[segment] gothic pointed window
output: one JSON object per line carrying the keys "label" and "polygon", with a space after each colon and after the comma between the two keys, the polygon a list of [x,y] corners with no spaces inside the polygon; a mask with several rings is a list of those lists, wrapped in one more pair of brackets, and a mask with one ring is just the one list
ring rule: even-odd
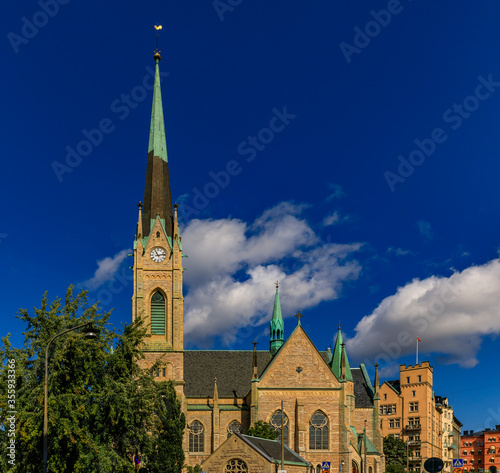
{"label": "gothic pointed window", "polygon": [[189,452],[194,453],[204,452],[204,427],[198,420],[194,420],[189,427]]}
{"label": "gothic pointed window", "polygon": [[329,425],[327,416],[321,411],[317,410],[313,415],[310,420],[309,425],[309,448],[312,450],[320,449],[323,450],[327,450],[329,443]]}
{"label": "gothic pointed window", "polygon": [[238,459],[231,459],[226,465],[224,471],[224,473],[233,473],[231,472],[240,473],[248,473],[248,467],[246,463],[242,460]]}
{"label": "gothic pointed window", "polygon": [[[273,429],[277,431],[280,435],[278,436],[276,440],[281,440],[281,421],[282,411],[280,410],[275,411],[270,420],[270,424]],[[287,415],[283,413],[283,424],[284,444],[288,446],[289,442],[289,432],[288,419]]]}
{"label": "gothic pointed window", "polygon": [[151,299],[151,334],[164,335],[165,333],[165,299],[161,292],[157,291],[153,295]]}
{"label": "gothic pointed window", "polygon": [[241,427],[242,427],[240,422],[236,420],[233,420],[229,425],[227,429],[227,438],[228,438],[233,434],[236,432],[241,433]]}

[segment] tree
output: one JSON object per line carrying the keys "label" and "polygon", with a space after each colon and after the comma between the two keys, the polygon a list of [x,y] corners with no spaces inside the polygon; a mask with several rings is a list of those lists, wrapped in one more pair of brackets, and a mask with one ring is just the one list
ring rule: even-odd
{"label": "tree", "polygon": [[391,463],[393,464],[386,465],[386,473],[403,473],[405,472],[405,468],[403,465],[396,463]]}
{"label": "tree", "polygon": [[[45,349],[51,337],[69,328],[89,322],[100,330],[97,340],[87,340],[77,331],[68,333],[56,339],[51,345],[49,355],[49,396],[48,400],[49,420],[48,427],[49,435],[48,466],[51,473],[96,471],[103,472],[134,472],[132,458],[137,451],[143,459],[151,459],[153,464],[152,472],[158,471],[157,462],[165,461],[162,472],[179,473],[183,463],[182,438],[185,422],[172,384],[155,382],[148,372],[141,369],[137,362],[143,358],[142,345],[147,332],[143,322],[137,319],[120,333],[113,331],[108,322],[110,313],[101,313],[97,305],[87,306],[87,292],[82,291],[75,296],[70,285],[64,303],[59,298],[50,303],[45,293],[39,309],[34,309],[34,316],[22,308],[17,316],[27,324],[23,348],[12,348],[8,335],[3,339],[0,351],[0,413],[16,410],[14,428],[16,471],[41,472],[45,362]],[[8,377],[11,364],[15,362],[15,393],[15,410],[8,404]],[[0,423],[0,442],[7,444],[11,425],[3,414]],[[161,454],[166,441],[173,442],[169,446],[173,459],[167,462]],[[9,457],[2,455],[0,459],[0,471],[10,471]]]}
{"label": "tree", "polygon": [[269,425],[269,424],[260,420],[255,422],[253,426],[249,428],[247,434],[251,436],[274,440],[279,436],[280,432]]}
{"label": "tree", "polygon": [[[386,472],[398,473],[397,465],[406,468],[407,458],[407,448],[406,443],[402,440],[398,438],[392,436],[388,436],[383,439],[383,447],[384,453],[386,457]],[[392,466],[392,469],[389,469],[389,466]]]}

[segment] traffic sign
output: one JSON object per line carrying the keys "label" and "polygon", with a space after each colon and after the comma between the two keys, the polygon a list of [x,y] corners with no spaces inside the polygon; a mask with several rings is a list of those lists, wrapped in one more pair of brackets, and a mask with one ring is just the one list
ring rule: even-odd
{"label": "traffic sign", "polygon": [[330,464],[331,466],[330,462],[328,462],[324,461],[323,463],[322,461],[322,468],[323,470],[327,469],[330,470]]}
{"label": "traffic sign", "polygon": [[452,462],[452,467],[455,468],[462,468],[463,466],[463,459],[453,459]]}
{"label": "traffic sign", "polygon": [[463,473],[463,469],[461,468],[454,468],[453,471],[453,473]]}

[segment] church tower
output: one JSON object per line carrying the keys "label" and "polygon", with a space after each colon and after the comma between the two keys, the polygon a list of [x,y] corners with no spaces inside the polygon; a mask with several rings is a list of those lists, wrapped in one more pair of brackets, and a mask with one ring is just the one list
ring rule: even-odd
{"label": "church tower", "polygon": [[[182,245],[177,218],[177,204],[172,208],[168,163],[160,83],[159,64],[161,57],[157,49],[154,58],[156,64],[151,118],[144,198],[144,204],[138,203],[139,213],[134,245],[134,267],[133,319],[140,317],[144,318],[151,337],[146,339],[145,351],[158,353],[152,359],[158,358],[161,352],[177,351],[182,359],[183,343]],[[171,378],[178,378],[173,371],[175,367],[169,366],[164,376]]]}

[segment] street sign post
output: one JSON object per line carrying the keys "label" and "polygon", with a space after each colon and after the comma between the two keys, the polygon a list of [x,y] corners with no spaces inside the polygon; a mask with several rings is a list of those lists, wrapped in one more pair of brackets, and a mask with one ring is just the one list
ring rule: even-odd
{"label": "street sign post", "polygon": [[324,461],[323,463],[322,461],[322,472],[325,473],[330,473],[330,469],[331,465],[330,462],[328,462]]}
{"label": "street sign post", "polygon": [[453,459],[452,462],[452,467],[455,468],[463,468],[463,459]]}

